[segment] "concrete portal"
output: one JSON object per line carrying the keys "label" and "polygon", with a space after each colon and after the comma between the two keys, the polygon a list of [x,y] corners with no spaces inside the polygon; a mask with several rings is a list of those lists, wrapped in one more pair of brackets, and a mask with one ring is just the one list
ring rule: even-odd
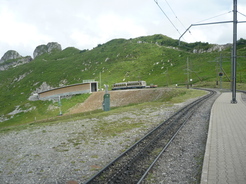
{"label": "concrete portal", "polygon": [[97,92],[98,88],[98,83],[96,82],[90,83],[91,85],[91,92]]}
{"label": "concrete portal", "polygon": [[86,93],[97,92],[98,88],[98,82],[94,81],[94,82],[83,83],[75,84],[63,87],[53,89],[45,91],[38,93],[38,96],[40,100],[42,100],[55,99],[60,97],[71,96],[73,95]]}

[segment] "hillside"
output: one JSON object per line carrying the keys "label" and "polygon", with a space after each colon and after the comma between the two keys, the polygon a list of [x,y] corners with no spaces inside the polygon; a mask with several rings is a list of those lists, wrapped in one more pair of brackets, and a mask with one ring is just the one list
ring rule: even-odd
{"label": "hillside", "polygon": [[[223,71],[226,75],[222,77],[222,81],[228,81],[230,76],[230,48],[223,47],[221,52],[218,51],[222,48],[215,45],[197,42],[195,43],[187,43],[183,42],[178,47],[178,41],[162,35],[154,35],[127,40],[125,39],[114,39],[104,44],[100,44],[95,48],[91,50],[81,50],[71,47],[60,51],[58,50],[35,57],[32,61],[22,65],[11,67],[4,71],[0,71],[0,75],[1,79],[0,84],[0,120],[5,124],[10,123],[14,124],[20,121],[30,121],[37,118],[42,118],[56,115],[47,108],[53,105],[56,109],[58,105],[48,101],[44,102],[34,102],[27,100],[30,96],[40,90],[42,86],[57,87],[82,82],[82,80],[93,79],[99,81],[99,87],[103,88],[105,83],[111,86],[114,82],[141,80],[145,80],[148,84],[156,84],[160,87],[174,85],[174,84],[185,85],[187,81],[187,71],[189,71],[189,78],[192,78],[192,83],[197,85],[206,82],[210,82],[215,86],[220,70],[219,62],[221,54]],[[246,80],[246,66],[244,57],[238,57],[238,82],[244,83]],[[238,56],[246,56],[246,47],[244,39],[240,39],[238,43]],[[83,100],[89,96],[72,98],[74,103],[67,102],[69,108],[77,104],[76,100]]]}
{"label": "hillside", "polygon": [[[174,91],[167,89],[169,88],[156,88],[158,89],[151,88],[153,89],[149,88],[147,89],[117,90],[113,91],[109,91],[110,97],[110,108],[114,107],[125,106],[131,104],[137,104],[147,102],[154,101],[163,97],[164,95],[167,99],[168,93],[170,93]],[[79,103],[75,106],[73,108],[69,109],[69,114],[85,112],[96,110],[98,109],[102,109],[103,97],[103,95],[106,93],[102,91],[98,92],[96,92],[91,94],[89,98],[84,102],[83,103]]]}

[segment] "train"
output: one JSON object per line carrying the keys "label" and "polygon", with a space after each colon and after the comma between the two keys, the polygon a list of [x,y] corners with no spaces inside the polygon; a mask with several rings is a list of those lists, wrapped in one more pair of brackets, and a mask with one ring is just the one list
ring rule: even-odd
{"label": "train", "polygon": [[128,81],[130,82],[125,82],[117,83],[113,84],[112,90],[116,90],[129,89],[135,89],[144,88],[148,87],[146,85],[146,81]]}

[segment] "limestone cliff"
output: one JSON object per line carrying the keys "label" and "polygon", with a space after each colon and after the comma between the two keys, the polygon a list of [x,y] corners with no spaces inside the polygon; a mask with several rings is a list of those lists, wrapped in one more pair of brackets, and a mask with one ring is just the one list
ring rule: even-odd
{"label": "limestone cliff", "polygon": [[0,71],[3,71],[9,69],[9,68],[18,66],[23,64],[28,63],[31,61],[32,61],[32,57],[30,56],[23,57],[17,52],[13,50],[8,50],[10,51],[7,51],[1,59],[0,62]]}
{"label": "limestone cliff", "polygon": [[194,48],[193,53],[200,53],[211,52],[218,51],[219,52],[224,50],[232,46],[232,44],[219,45],[215,44],[214,46],[206,50],[202,49],[195,49]]}
{"label": "limestone cliff", "polygon": [[0,64],[0,71],[3,71],[8,69],[12,67],[16,67],[23,64],[28,63],[32,61],[32,57],[31,56],[27,56],[25,57],[21,57],[17,59],[13,60],[15,61]]}
{"label": "limestone cliff", "polygon": [[54,51],[61,51],[62,49],[60,44],[56,42],[51,42],[46,45],[41,45],[37,46],[33,53],[34,60],[37,56],[39,56],[46,53],[50,53]]}
{"label": "limestone cliff", "polygon": [[6,61],[13,59],[21,58],[22,57],[18,52],[13,50],[10,50],[6,52],[3,56],[0,61],[0,64]]}

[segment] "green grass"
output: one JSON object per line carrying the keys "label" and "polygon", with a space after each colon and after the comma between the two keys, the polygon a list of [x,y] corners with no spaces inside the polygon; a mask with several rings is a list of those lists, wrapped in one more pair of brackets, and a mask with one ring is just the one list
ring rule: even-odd
{"label": "green grass", "polygon": [[[23,110],[27,110],[26,109],[31,107],[35,107],[35,109],[29,112],[24,113],[24,112],[16,114],[14,118],[4,122],[0,123],[0,129],[3,128],[27,124],[34,122],[41,122],[50,121],[58,119],[62,119],[62,117],[56,117],[60,114],[60,110],[58,102],[48,101],[32,101],[28,102],[28,106],[25,107],[26,104],[19,107]],[[67,99],[62,99],[61,102],[61,109],[62,113],[66,113],[69,109],[79,103],[83,102],[88,98],[90,94],[80,94],[82,95],[77,95]]]}
{"label": "green grass", "polygon": [[128,121],[120,122],[120,123],[117,121],[113,122],[109,122],[111,123],[104,121],[98,123],[94,130],[95,134],[101,136],[105,137],[112,136],[116,136],[123,132],[133,129],[138,128],[142,126],[142,123],[136,122],[137,123],[133,123]]}
{"label": "green grass", "polygon": [[[196,97],[201,96],[205,94],[205,92],[200,90],[182,89],[177,88],[172,90],[173,91],[169,93],[169,97],[165,94],[156,101],[146,102],[138,104],[130,104],[126,106],[118,107],[114,107],[109,111],[96,110],[94,111],[82,113],[60,116],[56,116],[59,112],[57,109],[55,113],[54,112],[55,116],[52,115],[48,118],[46,114],[46,118],[35,121],[27,121],[23,123],[12,121],[5,124],[3,123],[0,124],[0,132],[7,132],[13,130],[19,131],[28,128],[34,128],[37,126],[44,126],[51,125],[62,122],[73,121],[85,119],[89,118],[104,119],[102,118],[114,114],[119,114],[123,112],[131,112],[137,109],[141,110],[145,108],[153,108],[158,110],[158,107],[162,106],[164,103],[170,106],[176,103],[180,103],[187,100],[187,99]],[[94,130],[94,132],[103,136],[109,136],[109,135],[113,136],[117,134],[117,133],[121,133],[130,129],[139,127],[142,125],[141,122],[137,122],[131,121],[134,123],[129,123],[130,119],[125,119],[120,125],[115,122],[108,124],[107,122],[101,121]],[[80,100],[86,97],[82,95],[74,96],[75,99]],[[74,140],[73,144],[75,145],[79,143]],[[53,102],[47,102],[46,107],[51,103]],[[81,136],[77,139],[84,139]],[[78,101],[74,100],[74,104]],[[61,103],[66,104],[66,101]]]}
{"label": "green grass", "polygon": [[[154,35],[127,40],[125,39],[114,39],[91,50],[80,50],[76,48],[70,47],[63,50],[39,56],[29,63],[4,71],[0,71],[0,117],[5,118],[10,118],[9,113],[16,109],[18,105],[23,111],[31,107],[37,107],[32,112],[20,113],[16,115],[8,121],[0,123],[0,127],[13,126],[19,125],[34,121],[47,120],[58,115],[59,113],[58,109],[47,111],[48,107],[57,106],[55,103],[47,101],[32,102],[27,99],[45,82],[52,87],[56,87],[65,82],[65,85],[80,83],[86,79],[94,79],[100,82],[99,85],[103,88],[105,83],[110,86],[114,83],[124,81],[145,80],[149,86],[151,84],[156,84],[161,87],[166,86],[173,86],[178,83],[181,86],[185,86],[187,79],[187,59],[189,63],[190,76],[193,80],[193,85],[204,87],[214,87],[219,88],[216,85],[219,70],[218,61],[221,53],[223,57],[222,65],[226,74],[230,77],[231,70],[230,59],[230,50],[229,48],[221,52],[215,52],[196,54],[192,53],[192,49],[207,49],[214,45],[199,42],[190,44],[182,42],[182,46],[178,47],[178,41],[167,37],[163,35]],[[246,90],[246,65],[244,57],[238,57],[237,74],[238,89],[242,89]],[[62,101],[62,112],[64,113],[78,101],[75,97],[70,99]],[[244,45],[244,40],[240,40],[240,47],[238,47],[238,56],[246,56],[246,48]],[[229,88],[229,81],[227,77],[223,75],[223,88]],[[176,49],[171,48],[167,46],[176,47]]]}
{"label": "green grass", "polygon": [[171,98],[170,103],[181,103],[189,99],[194,98],[200,97],[200,96],[208,94],[206,93],[208,92],[201,90],[192,90],[194,89],[188,90],[182,89],[178,89],[179,93],[179,94]]}

